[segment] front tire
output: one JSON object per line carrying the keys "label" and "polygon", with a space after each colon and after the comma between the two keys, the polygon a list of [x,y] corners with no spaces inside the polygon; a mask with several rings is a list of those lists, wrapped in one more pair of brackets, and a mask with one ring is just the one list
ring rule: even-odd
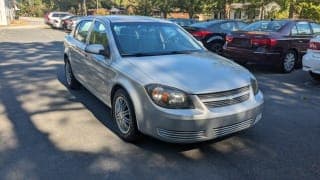
{"label": "front tire", "polygon": [[320,74],[315,74],[317,73],[310,72],[311,77],[315,80],[318,81],[320,81]]}
{"label": "front tire", "polygon": [[69,61],[66,61],[65,64],[65,76],[67,84],[67,86],[71,89],[79,89],[80,85],[80,84],[76,79],[74,76],[71,66]]}
{"label": "front tire", "polygon": [[115,92],[112,103],[112,116],[116,123],[119,136],[126,141],[131,142],[138,140],[140,136],[140,132],[138,131],[135,114],[134,109],[134,107],[130,98],[127,92],[122,89],[120,89]]}
{"label": "front tire", "polygon": [[293,71],[296,65],[297,61],[297,57],[298,57],[295,51],[289,50],[285,55],[281,65],[281,71],[284,73],[289,73]]}

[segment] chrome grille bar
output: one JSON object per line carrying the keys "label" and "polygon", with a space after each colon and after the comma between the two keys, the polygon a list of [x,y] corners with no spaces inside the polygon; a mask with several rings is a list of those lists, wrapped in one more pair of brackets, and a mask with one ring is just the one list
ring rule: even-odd
{"label": "chrome grille bar", "polygon": [[219,92],[214,93],[200,94],[198,96],[200,99],[201,100],[214,98],[218,98],[223,97],[235,95],[246,92],[250,90],[250,86],[249,85],[239,88],[231,90]]}

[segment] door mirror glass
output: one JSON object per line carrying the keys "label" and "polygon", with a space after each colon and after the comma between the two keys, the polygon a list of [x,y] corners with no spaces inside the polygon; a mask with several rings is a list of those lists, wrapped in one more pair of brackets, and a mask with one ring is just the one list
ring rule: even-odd
{"label": "door mirror glass", "polygon": [[109,48],[104,48],[103,45],[99,44],[91,44],[87,46],[85,50],[88,53],[100,55],[103,55],[109,57],[109,50],[106,50]]}

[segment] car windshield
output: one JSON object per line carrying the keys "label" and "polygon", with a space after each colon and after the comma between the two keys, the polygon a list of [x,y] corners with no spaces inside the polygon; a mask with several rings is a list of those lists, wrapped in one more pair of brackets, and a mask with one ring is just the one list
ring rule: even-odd
{"label": "car windshield", "polygon": [[112,26],[113,33],[119,50],[122,56],[145,56],[173,54],[188,53],[200,51],[204,49],[188,34],[181,28],[177,25],[169,23],[157,23],[145,22],[141,23],[131,22],[127,22],[125,23],[113,23]]}
{"label": "car windshield", "polygon": [[276,32],[280,30],[287,22],[288,21],[258,21],[260,22],[256,22],[242,28],[242,30],[247,31],[267,31]]}

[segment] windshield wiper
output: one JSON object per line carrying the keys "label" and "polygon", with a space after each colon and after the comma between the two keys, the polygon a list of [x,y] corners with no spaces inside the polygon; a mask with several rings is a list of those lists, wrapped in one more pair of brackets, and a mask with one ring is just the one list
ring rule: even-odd
{"label": "windshield wiper", "polygon": [[201,51],[199,50],[184,50],[180,51],[171,51],[164,53],[167,54],[190,54],[191,53]]}
{"label": "windshield wiper", "polygon": [[160,54],[152,53],[133,53],[131,54],[122,54],[123,57],[136,57],[151,56],[155,56]]}

